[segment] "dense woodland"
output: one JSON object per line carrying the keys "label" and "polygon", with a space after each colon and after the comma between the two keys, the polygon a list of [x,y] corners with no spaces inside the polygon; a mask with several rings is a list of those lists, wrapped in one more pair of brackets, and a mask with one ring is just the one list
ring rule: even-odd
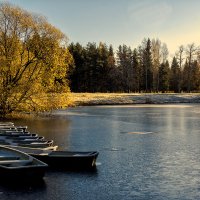
{"label": "dense woodland", "polygon": [[173,58],[169,63],[169,54],[167,46],[158,39],[154,39],[150,40],[149,38],[143,40],[141,44],[138,48],[132,49],[125,45],[120,45],[115,53],[113,49],[112,45],[108,46],[104,43],[88,43],[85,47],[78,43],[71,43],[68,48],[74,59],[74,65],[70,67],[70,72],[68,75],[71,91],[76,92],[170,92],[196,92],[200,90],[200,57],[199,48],[193,43],[186,46],[180,46]]}

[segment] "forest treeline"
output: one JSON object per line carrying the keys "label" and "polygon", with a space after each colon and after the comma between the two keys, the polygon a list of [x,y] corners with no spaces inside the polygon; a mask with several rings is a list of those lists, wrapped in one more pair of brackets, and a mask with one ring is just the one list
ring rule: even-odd
{"label": "forest treeline", "polygon": [[133,49],[126,45],[120,45],[115,53],[112,46],[104,43],[89,43],[85,46],[83,46],[79,43],[71,43],[68,47],[69,51],[72,55],[75,63],[70,67],[70,71],[68,75],[71,91],[76,92],[170,92],[190,92],[194,91],[196,92],[200,90],[200,57],[199,48],[194,43],[179,47],[171,62],[169,62],[169,52],[166,44],[161,42],[159,39],[151,39],[144,39],[138,47]]}

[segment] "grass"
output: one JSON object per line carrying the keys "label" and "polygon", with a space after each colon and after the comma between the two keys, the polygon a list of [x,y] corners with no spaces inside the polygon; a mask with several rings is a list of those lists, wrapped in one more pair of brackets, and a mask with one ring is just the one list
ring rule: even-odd
{"label": "grass", "polygon": [[70,101],[75,105],[107,105],[126,104],[130,104],[157,103],[200,103],[200,93],[149,93],[71,93],[69,96]]}

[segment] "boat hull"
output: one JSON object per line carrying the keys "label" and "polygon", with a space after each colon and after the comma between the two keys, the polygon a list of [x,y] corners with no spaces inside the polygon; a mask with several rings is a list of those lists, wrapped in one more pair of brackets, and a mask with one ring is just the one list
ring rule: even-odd
{"label": "boat hull", "polygon": [[91,169],[96,168],[96,160],[98,156],[98,152],[94,151],[95,152],[79,152],[61,151],[54,151],[51,153],[46,155],[44,154],[38,154],[30,153],[30,155],[46,163],[49,167],[59,169],[77,170],[86,169]]}
{"label": "boat hull", "polygon": [[15,180],[22,181],[34,181],[42,179],[44,176],[46,171],[46,167],[40,167],[42,166],[29,168],[29,166],[21,168],[16,167],[10,168],[2,168],[0,165],[0,178],[4,180],[13,181],[17,181]]}
{"label": "boat hull", "polygon": [[35,180],[42,179],[48,166],[47,164],[25,153],[8,147],[2,146],[0,146],[0,179],[3,179],[13,181],[17,180],[19,181],[24,180],[28,180],[30,181]]}

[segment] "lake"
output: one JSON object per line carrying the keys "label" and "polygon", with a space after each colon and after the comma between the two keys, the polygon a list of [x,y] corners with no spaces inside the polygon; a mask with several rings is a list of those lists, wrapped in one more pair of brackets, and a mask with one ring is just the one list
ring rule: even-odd
{"label": "lake", "polygon": [[14,121],[15,125],[27,125],[30,132],[37,133],[44,136],[48,139],[53,139],[60,149],[84,151],[93,150],[99,151],[99,156],[97,160],[97,167],[96,171],[90,172],[85,171],[81,172],[77,172],[57,171],[59,172],[48,171],[44,177],[44,181],[39,184],[33,185],[12,185],[0,183],[0,199],[5,200],[95,200],[134,200],[152,199],[155,200],[172,200],[176,199],[187,200],[200,199],[200,108],[199,104],[180,104],[170,105],[166,104],[164,105],[141,105],[119,106],[102,106],[80,107],[54,111],[52,117],[21,120]]}

